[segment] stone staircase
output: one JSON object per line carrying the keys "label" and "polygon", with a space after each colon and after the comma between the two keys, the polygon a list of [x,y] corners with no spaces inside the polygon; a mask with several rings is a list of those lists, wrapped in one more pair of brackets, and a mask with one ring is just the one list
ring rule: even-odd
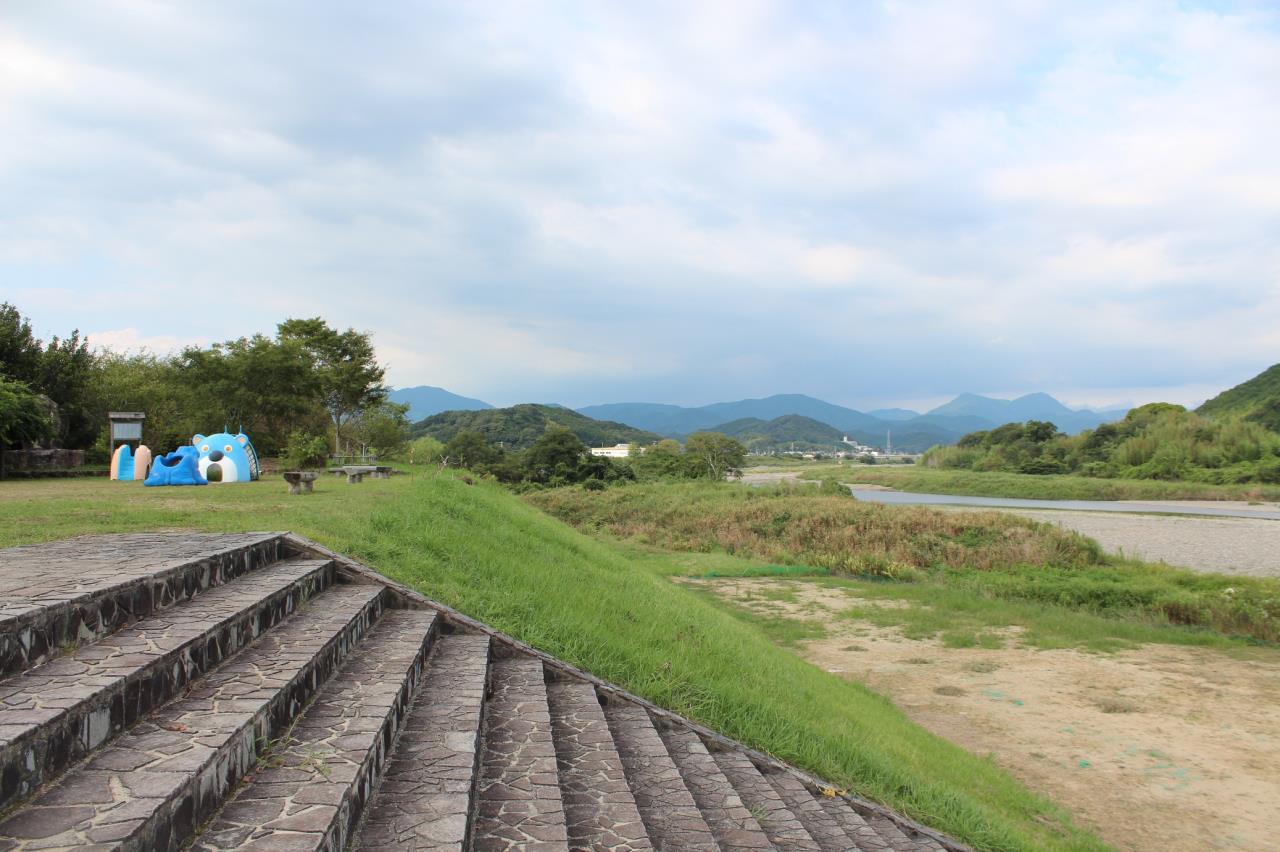
{"label": "stone staircase", "polygon": [[625,693],[298,537],[275,533],[240,535],[161,533],[90,537],[0,551],[0,849],[224,850],[631,849],[700,850],[959,850],[965,848],[872,803],[836,793],[820,781]]}

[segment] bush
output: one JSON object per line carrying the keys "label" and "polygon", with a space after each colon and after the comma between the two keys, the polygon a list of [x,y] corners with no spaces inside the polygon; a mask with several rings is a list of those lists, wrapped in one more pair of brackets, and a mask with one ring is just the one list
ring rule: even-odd
{"label": "bush", "polygon": [[287,470],[300,470],[321,468],[326,465],[329,446],[325,437],[304,433],[298,429],[290,434],[288,443],[284,449],[281,460]]}

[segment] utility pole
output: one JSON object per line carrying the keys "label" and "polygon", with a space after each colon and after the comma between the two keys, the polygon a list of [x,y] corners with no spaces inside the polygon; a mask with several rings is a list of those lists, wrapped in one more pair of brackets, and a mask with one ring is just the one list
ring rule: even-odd
{"label": "utility pole", "polygon": [[887,431],[887,455],[891,456],[892,454],[891,429]]}

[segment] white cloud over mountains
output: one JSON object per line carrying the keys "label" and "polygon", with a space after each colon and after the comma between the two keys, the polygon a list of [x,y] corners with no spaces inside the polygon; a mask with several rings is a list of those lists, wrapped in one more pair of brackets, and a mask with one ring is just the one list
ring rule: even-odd
{"label": "white cloud over mountains", "polygon": [[382,4],[344,8],[299,2],[199,4],[41,2],[8,3],[0,20],[0,295],[18,304],[45,334],[88,329],[105,342],[211,340],[268,330],[284,316],[315,315],[373,331],[397,385],[431,383],[500,402],[534,399],[581,403],[646,398],[691,402],[795,390],[860,405],[988,388],[1088,390],[1097,401],[1235,382],[1280,359],[1280,15],[1267,3],[1018,3]]}

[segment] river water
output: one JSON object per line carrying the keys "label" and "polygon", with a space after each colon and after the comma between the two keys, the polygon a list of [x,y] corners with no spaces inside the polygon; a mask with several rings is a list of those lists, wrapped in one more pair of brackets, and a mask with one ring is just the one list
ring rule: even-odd
{"label": "river water", "polygon": [[953,505],[995,508],[1038,509],[1134,513],[1148,513],[1247,518],[1270,520],[1280,520],[1280,511],[1262,508],[1254,509],[1231,506],[1210,506],[1202,502],[1190,505],[1173,501],[1114,501],[1033,499],[956,495],[861,489],[855,485],[850,487],[857,500],[868,502],[907,505]]}

